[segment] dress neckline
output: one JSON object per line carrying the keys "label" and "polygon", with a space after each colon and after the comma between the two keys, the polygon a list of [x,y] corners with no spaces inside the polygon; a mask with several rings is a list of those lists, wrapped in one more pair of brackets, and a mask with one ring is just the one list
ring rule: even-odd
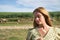
{"label": "dress neckline", "polygon": [[[48,31],[43,37],[44,39],[50,31],[52,27],[50,27]],[[41,36],[39,32],[38,33],[38,28],[36,28],[38,35]]]}

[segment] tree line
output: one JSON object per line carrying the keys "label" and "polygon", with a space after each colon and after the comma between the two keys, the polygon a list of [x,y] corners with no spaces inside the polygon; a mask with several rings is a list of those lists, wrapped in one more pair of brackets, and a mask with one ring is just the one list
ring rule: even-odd
{"label": "tree line", "polygon": [[[33,18],[33,13],[31,12],[0,12],[0,18]],[[53,18],[60,19],[60,12],[49,12],[50,16]]]}

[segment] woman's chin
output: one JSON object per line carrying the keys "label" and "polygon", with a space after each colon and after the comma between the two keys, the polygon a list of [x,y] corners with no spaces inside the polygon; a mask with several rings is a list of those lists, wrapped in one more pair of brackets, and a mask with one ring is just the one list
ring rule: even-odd
{"label": "woman's chin", "polygon": [[39,28],[40,27],[43,27],[43,24],[42,23],[38,23]]}
{"label": "woman's chin", "polygon": [[43,24],[41,22],[37,24]]}
{"label": "woman's chin", "polygon": [[39,24],[37,25],[43,24],[41,22],[36,24]]}

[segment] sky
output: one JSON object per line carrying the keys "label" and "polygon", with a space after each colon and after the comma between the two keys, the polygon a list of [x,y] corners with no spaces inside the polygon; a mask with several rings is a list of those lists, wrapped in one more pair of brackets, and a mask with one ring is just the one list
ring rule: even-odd
{"label": "sky", "polygon": [[0,12],[34,12],[32,11],[38,7],[43,7],[48,11],[60,11],[60,0],[0,0]]}

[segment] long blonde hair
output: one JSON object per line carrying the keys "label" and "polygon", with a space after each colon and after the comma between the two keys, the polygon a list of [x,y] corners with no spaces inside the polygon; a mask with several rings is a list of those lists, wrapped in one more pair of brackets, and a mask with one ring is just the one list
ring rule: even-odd
{"label": "long blonde hair", "polygon": [[[39,7],[37,8],[33,11],[33,15],[34,13],[34,12],[38,11],[39,13],[40,11],[41,15],[42,13],[45,19],[46,24],[50,26],[52,26],[52,22],[48,12],[45,8],[41,7]],[[38,26],[38,25],[35,21],[34,19],[33,26],[34,24],[34,28]]]}

